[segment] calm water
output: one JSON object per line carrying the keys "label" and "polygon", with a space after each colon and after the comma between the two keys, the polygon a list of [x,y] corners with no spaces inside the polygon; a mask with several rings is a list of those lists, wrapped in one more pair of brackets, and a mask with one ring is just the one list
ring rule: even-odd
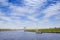
{"label": "calm water", "polygon": [[60,40],[60,34],[56,33],[48,33],[38,34],[31,32],[18,31],[2,31],[4,32],[0,32],[0,40]]}

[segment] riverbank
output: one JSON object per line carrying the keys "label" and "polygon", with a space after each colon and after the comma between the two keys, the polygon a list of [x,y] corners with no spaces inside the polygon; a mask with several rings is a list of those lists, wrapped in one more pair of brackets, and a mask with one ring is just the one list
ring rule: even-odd
{"label": "riverbank", "polygon": [[[47,29],[38,29],[38,32],[47,33],[60,33],[60,28],[51,28]],[[24,31],[31,32],[36,32],[36,29],[28,29]]]}
{"label": "riverbank", "polygon": [[17,29],[0,29],[0,33],[2,31],[13,31]]}

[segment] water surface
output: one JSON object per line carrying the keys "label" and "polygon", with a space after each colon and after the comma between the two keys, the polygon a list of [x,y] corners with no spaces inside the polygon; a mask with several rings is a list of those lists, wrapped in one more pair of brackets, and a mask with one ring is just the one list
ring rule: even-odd
{"label": "water surface", "polygon": [[0,40],[60,40],[60,33],[47,33],[37,34],[34,32],[25,32],[21,30],[16,30],[18,31],[4,31],[0,32]]}

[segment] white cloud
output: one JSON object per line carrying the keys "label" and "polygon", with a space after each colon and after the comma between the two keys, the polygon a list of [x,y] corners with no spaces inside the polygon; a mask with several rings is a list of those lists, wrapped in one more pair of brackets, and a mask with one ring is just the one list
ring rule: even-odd
{"label": "white cloud", "polygon": [[[56,11],[60,9],[60,3],[55,4],[57,5],[50,6],[46,9],[41,11],[40,12],[39,14],[39,10],[38,10],[44,3],[45,2],[48,0],[25,0],[25,6],[21,7],[19,6],[15,6],[12,4],[7,3],[7,2],[3,0],[1,1],[0,2],[4,3],[2,4],[6,6],[9,5],[9,9],[11,10],[11,13],[8,14],[12,16],[9,16],[9,17],[5,15],[5,14],[0,11],[0,18],[4,20],[9,21],[5,24],[5,26],[9,26],[10,27],[11,26],[12,27],[16,26],[14,27],[24,27],[24,26],[28,27],[32,26],[30,27],[39,26],[36,24],[40,24],[38,25],[42,27],[42,26],[48,26],[52,25],[48,19],[50,17],[57,14],[60,14],[60,12]],[[45,13],[45,15],[43,19],[44,20],[40,20],[35,17],[41,14],[40,13]],[[29,19],[33,21],[24,21],[20,20],[20,17],[18,16],[25,16]],[[1,23],[0,21],[0,26],[3,26],[4,24],[3,23],[5,22]],[[60,18],[60,16],[56,16],[56,18]],[[26,16],[26,14],[27,14],[27,15]],[[35,22],[34,23],[34,21],[35,21]],[[1,24],[2,24],[3,25],[1,25]],[[45,25],[45,24],[46,24],[47,25]]]}
{"label": "white cloud", "polygon": [[56,20],[59,20],[60,18],[60,14],[56,15],[55,16]]}
{"label": "white cloud", "polygon": [[9,5],[7,1],[8,0],[0,0],[0,3],[2,3],[2,5],[7,6]]}
{"label": "white cloud", "polygon": [[40,5],[41,7],[41,4],[44,4],[42,3],[48,1],[46,0],[25,0],[26,4],[25,5],[29,6],[38,7]]}
{"label": "white cloud", "polygon": [[10,17],[0,16],[1,19],[9,21],[12,21]]}
{"label": "white cloud", "polygon": [[[46,0],[45,1],[41,0],[25,0],[25,6],[21,7],[19,6],[15,6],[11,4],[10,7],[11,11],[12,10],[10,15],[15,16],[26,16],[28,19],[32,20],[37,21],[39,20],[35,18],[37,15],[37,10]],[[28,15],[28,17],[26,14],[26,13],[29,14],[31,15]]]}
{"label": "white cloud", "polygon": [[28,20],[29,19],[36,22],[37,21],[39,20],[37,19],[36,18],[32,16],[28,16]]}
{"label": "white cloud", "polygon": [[25,13],[32,14],[36,11],[34,9],[30,9],[29,11],[28,7],[23,7],[13,6],[11,7],[10,7],[12,11],[11,10],[11,15],[18,15],[19,16],[27,14]]}
{"label": "white cloud", "polygon": [[[60,3],[58,3],[52,6],[50,6],[42,12],[45,13],[45,18],[48,18],[54,15],[59,14],[60,14],[60,12],[58,10],[60,10]],[[58,11],[59,13],[56,12]]]}

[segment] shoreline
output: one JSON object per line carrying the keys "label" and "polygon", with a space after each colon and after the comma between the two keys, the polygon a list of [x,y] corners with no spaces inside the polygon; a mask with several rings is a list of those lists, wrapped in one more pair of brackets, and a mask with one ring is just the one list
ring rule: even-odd
{"label": "shoreline", "polygon": [[47,33],[60,33],[60,28],[51,28],[47,29],[39,29],[36,31],[36,29],[30,29],[24,31],[31,32],[35,32]]}
{"label": "shoreline", "polygon": [[[47,29],[36,29],[38,30],[34,29],[24,29],[26,30],[22,29],[26,32],[31,32],[42,33],[60,33],[60,28],[51,28]],[[0,33],[2,31],[11,31],[22,30],[20,29],[0,29]]]}

